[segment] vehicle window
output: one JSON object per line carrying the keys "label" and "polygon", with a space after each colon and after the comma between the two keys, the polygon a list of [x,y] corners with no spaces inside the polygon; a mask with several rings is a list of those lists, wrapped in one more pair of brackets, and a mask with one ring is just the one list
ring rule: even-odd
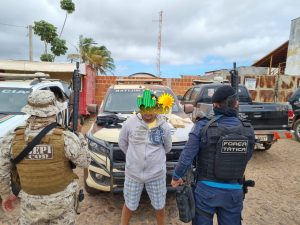
{"label": "vehicle window", "polygon": [[[131,113],[135,111],[139,111],[137,104],[137,97],[143,93],[143,89],[112,89],[108,95],[104,104],[104,111],[107,112],[127,113]],[[179,112],[179,108],[178,103],[176,100],[172,108],[172,112]],[[165,90],[154,90],[157,97],[166,92]],[[172,95],[174,99],[176,99],[176,95],[175,97],[173,93],[167,91],[167,93],[171,94]]]}
{"label": "vehicle window", "polygon": [[207,88],[204,88],[202,92],[200,97],[199,102],[210,103],[211,103],[212,99],[212,97],[214,93],[217,88],[218,87],[211,87]]}
{"label": "vehicle window", "polygon": [[183,97],[183,101],[188,101],[190,98],[193,88],[190,88],[185,94]]}
{"label": "vehicle window", "polygon": [[240,103],[241,102],[251,102],[252,100],[250,97],[250,96],[246,88],[244,87],[239,87],[238,95]]}
{"label": "vehicle window", "polygon": [[194,99],[195,101],[198,96],[200,92],[200,87],[195,87],[193,90],[192,94],[191,95],[190,100],[194,101]]}
{"label": "vehicle window", "polygon": [[63,90],[66,94],[69,98],[71,94],[71,90],[70,83],[69,83],[65,81],[59,81],[62,83],[64,90]]}
{"label": "vehicle window", "polygon": [[65,97],[62,90],[58,87],[56,86],[53,86],[49,87],[52,92],[53,92],[55,96],[57,101],[62,102],[66,101]]}
{"label": "vehicle window", "polygon": [[0,87],[0,113],[13,113],[11,114],[17,113],[21,113],[21,109],[27,104],[28,95],[32,92],[32,89],[26,88],[16,88]]}

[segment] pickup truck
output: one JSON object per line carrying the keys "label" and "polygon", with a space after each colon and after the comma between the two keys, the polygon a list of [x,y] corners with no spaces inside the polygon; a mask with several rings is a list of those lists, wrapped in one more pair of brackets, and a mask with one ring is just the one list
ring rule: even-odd
{"label": "pickup truck", "polygon": [[[271,148],[272,144],[280,138],[292,138],[291,129],[294,115],[290,105],[288,104],[267,103],[253,102],[249,93],[245,86],[240,85],[238,89],[239,101],[239,116],[244,119],[250,121],[254,128],[256,136],[259,142],[257,147],[261,150],[267,150]],[[177,96],[184,108],[194,107],[193,112],[189,115],[194,122],[197,117],[200,118],[208,115],[213,114],[212,105],[212,96],[217,88],[224,84],[213,83],[213,84],[196,85],[187,90],[187,91],[183,97]]]}
{"label": "pickup truck", "polygon": [[[174,103],[171,113],[163,115],[171,127],[172,137],[172,150],[166,155],[167,161],[167,185],[168,190],[172,190],[170,183],[174,169],[178,161],[180,154],[188,139],[188,135],[193,126],[192,122],[188,116],[180,106],[176,97],[172,91],[167,87],[160,85],[145,84],[139,85],[132,84],[124,85],[119,84],[113,85],[109,88],[99,109],[99,112],[96,120],[86,135],[88,142],[89,151],[92,157],[92,161],[90,166],[84,170],[84,179],[85,189],[88,193],[93,194],[100,192],[111,192],[115,193],[123,191],[125,164],[125,156],[118,145],[118,138],[122,124],[125,120],[139,111],[137,103],[137,97],[142,94],[145,89],[149,89],[153,91],[157,97],[166,92],[174,97]],[[106,116],[115,116],[121,122],[116,126],[104,126],[99,121]],[[94,112],[90,111],[90,113],[96,113],[96,109]]]}
{"label": "pickup truck", "polygon": [[30,93],[35,90],[51,90],[54,94],[56,96],[57,104],[62,112],[58,116],[57,121],[62,124],[66,122],[68,117],[68,99],[61,81],[48,79],[46,78],[49,77],[44,74],[25,74],[27,75],[21,74],[20,77],[16,74],[12,77],[11,74],[6,74],[0,73],[0,138],[4,136],[15,129],[16,127],[24,125],[29,115],[26,114],[20,111],[27,103],[27,99]]}
{"label": "pickup truck", "polygon": [[295,91],[289,99],[289,103],[291,104],[295,115],[293,124],[293,128],[296,139],[300,142],[300,86],[299,88],[295,90]]}

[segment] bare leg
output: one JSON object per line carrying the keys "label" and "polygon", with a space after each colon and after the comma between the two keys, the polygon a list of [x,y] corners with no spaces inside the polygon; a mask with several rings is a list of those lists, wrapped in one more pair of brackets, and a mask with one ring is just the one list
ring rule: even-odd
{"label": "bare leg", "polygon": [[121,221],[121,225],[128,225],[133,213],[130,209],[129,210],[125,204],[124,205],[122,210]]}
{"label": "bare leg", "polygon": [[157,224],[160,225],[165,225],[165,208],[164,208],[160,210],[156,210],[156,216]]}

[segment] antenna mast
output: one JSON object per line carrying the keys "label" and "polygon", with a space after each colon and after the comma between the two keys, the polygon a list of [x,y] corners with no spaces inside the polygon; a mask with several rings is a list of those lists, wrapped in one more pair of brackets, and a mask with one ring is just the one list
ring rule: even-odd
{"label": "antenna mast", "polygon": [[157,76],[161,76],[160,66],[160,62],[161,48],[161,40],[162,24],[162,17],[163,11],[160,11],[159,14],[159,28],[158,37],[157,52]]}

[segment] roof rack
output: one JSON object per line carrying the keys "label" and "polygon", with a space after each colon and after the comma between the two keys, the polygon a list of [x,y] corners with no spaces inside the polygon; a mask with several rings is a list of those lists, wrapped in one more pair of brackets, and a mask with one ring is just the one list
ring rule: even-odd
{"label": "roof rack", "polygon": [[143,79],[129,78],[118,78],[117,80],[116,78],[116,83],[119,84],[162,84],[163,80],[164,79],[156,79],[158,78],[154,79],[150,78],[151,79],[147,78]]}
{"label": "roof rack", "polygon": [[48,78],[51,76],[48,74],[43,73],[39,72],[36,72],[38,73],[30,74],[25,74],[9,73],[0,73],[0,80],[31,80],[36,78],[39,79],[44,78]]}

